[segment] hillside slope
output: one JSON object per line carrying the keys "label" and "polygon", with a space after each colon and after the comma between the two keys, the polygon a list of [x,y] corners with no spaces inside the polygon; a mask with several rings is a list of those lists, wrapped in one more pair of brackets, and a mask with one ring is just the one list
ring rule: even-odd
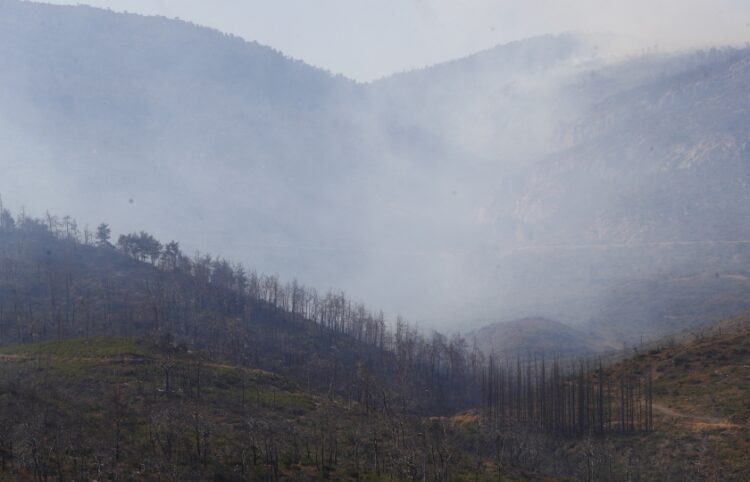
{"label": "hillside slope", "polygon": [[[631,420],[636,423],[653,422],[653,428],[646,430],[628,431],[618,424],[608,433],[577,437],[545,436],[535,423],[529,428],[502,421],[508,412],[493,421],[497,414],[484,408],[480,411],[465,413],[452,419],[460,433],[473,433],[476,429],[486,437],[480,453],[522,467],[528,467],[548,476],[565,479],[627,481],[700,480],[745,481],[750,473],[747,455],[750,444],[750,319],[747,314],[716,323],[702,330],[683,333],[681,337],[641,346],[619,355],[613,360],[591,358],[572,363],[565,384],[569,400],[603,401],[604,410],[590,420],[626,418],[630,408],[636,407]],[[545,364],[533,363],[527,370],[533,376],[545,377]],[[521,368],[514,377],[512,368],[506,373],[504,387],[510,390],[514,379],[522,379]],[[557,403],[559,399],[542,396],[530,399],[543,407]],[[604,381],[604,391],[587,392],[587,379],[590,387]],[[573,411],[563,412],[571,420],[588,420],[583,411],[580,418]],[[541,385],[541,393],[556,381],[554,377]],[[651,408],[639,409],[653,395]],[[525,390],[532,394],[535,390],[532,380]],[[618,387],[625,390],[620,394],[612,394]],[[510,391],[517,398],[524,393]],[[632,403],[625,400],[632,396]]]}
{"label": "hillside slope", "polygon": [[[749,317],[741,317],[662,345],[636,347],[631,357],[602,368],[593,359],[542,361],[532,352],[491,362],[459,336],[426,338],[401,321],[381,332],[380,320],[337,294],[322,297],[295,283],[285,284],[209,257],[186,258],[172,242],[156,256],[136,250],[132,243],[151,240],[145,232],[121,239],[117,247],[80,242],[70,220],[50,228],[41,221],[24,218],[11,228],[7,211],[0,216],[0,452],[0,479],[59,477],[170,477],[181,480],[287,480],[409,478],[496,480],[505,477],[528,480],[546,475],[574,479],[597,477],[607,480],[705,478],[744,480],[750,470],[743,458],[747,440]],[[528,320],[519,327],[555,328],[559,337],[574,347],[580,333],[551,320]],[[487,386],[502,397],[492,399],[501,412],[486,414]],[[563,432],[546,424],[560,410]],[[633,417],[629,427],[617,419],[623,408]],[[643,422],[652,405],[656,423]]]}
{"label": "hillside slope", "polygon": [[[142,480],[379,480],[387,478],[432,478],[487,477],[498,475],[495,468],[483,468],[477,457],[455,445],[450,427],[404,415],[372,410],[346,399],[316,396],[281,376],[262,370],[219,363],[166,341],[158,343],[122,338],[89,338],[0,349],[0,480],[124,478]],[[450,455],[450,466],[440,462],[434,454]],[[517,470],[501,468],[509,481]]]}
{"label": "hillside slope", "polygon": [[538,357],[545,356],[549,358],[561,357],[584,356],[614,348],[604,340],[582,330],[556,321],[543,318],[525,318],[517,320],[496,323],[471,332],[465,336],[470,340],[475,340],[481,350],[486,354],[493,353],[500,357]]}
{"label": "hillside slope", "polygon": [[498,193],[493,218],[495,237],[509,239],[509,247],[497,255],[497,268],[511,274],[506,279],[496,275],[488,277],[487,282],[499,279],[498,290],[504,294],[497,304],[509,306],[513,316],[520,316],[539,306],[534,312],[570,323],[587,322],[626,339],[636,339],[641,335],[656,337],[747,310],[748,287],[744,275],[748,265],[747,248],[750,235],[746,200],[750,194],[747,167],[750,112],[748,101],[749,51],[728,49],[686,55],[679,60],[664,60],[647,80],[620,90],[601,87],[627,77],[623,72],[652,71],[656,66],[633,61],[591,72],[590,78],[581,77],[572,82],[591,103],[563,131],[567,146],[535,163],[514,196],[508,197],[506,190]]}
{"label": "hillside slope", "polygon": [[47,214],[44,221],[26,216],[15,218],[6,210],[0,210],[0,345],[104,336],[161,338],[167,337],[189,348],[207,352],[212,359],[269,370],[321,394],[345,396],[367,405],[383,403],[398,405],[402,411],[443,416],[477,403],[482,354],[471,348],[461,335],[447,337],[436,332],[430,337],[399,317],[391,323],[383,314],[349,298],[341,291],[322,292],[293,280],[288,282],[209,254],[186,255],[177,242],[162,243],[145,231],[119,236],[114,246],[107,238],[108,225],[99,225],[96,240],[90,230],[80,230],[74,219]]}
{"label": "hillside slope", "polygon": [[[4,172],[0,188],[7,198],[22,200],[29,209],[40,211],[52,204],[93,224],[106,218],[126,231],[142,226],[160,236],[180,238],[193,249],[217,249],[246,262],[251,257],[264,269],[300,276],[314,265],[319,286],[345,285],[306,251],[288,253],[286,246],[358,246],[356,232],[342,239],[335,234],[339,219],[361,219],[364,215],[362,202],[354,202],[365,186],[363,178],[372,159],[343,109],[360,88],[352,82],[288,58],[273,49],[178,20],[117,13],[81,6],[54,6],[14,0],[1,0],[0,5],[0,145]],[[41,203],[24,195],[29,190],[47,193]]]}
{"label": "hillside slope", "polygon": [[623,461],[629,459],[653,470],[646,471],[648,480],[746,480],[750,471],[747,454],[750,447],[750,351],[750,315],[745,314],[739,317],[713,324],[705,330],[693,333],[687,340],[650,349],[618,364],[611,368],[612,373],[652,372],[654,377],[654,392],[655,434],[613,443],[611,447]]}

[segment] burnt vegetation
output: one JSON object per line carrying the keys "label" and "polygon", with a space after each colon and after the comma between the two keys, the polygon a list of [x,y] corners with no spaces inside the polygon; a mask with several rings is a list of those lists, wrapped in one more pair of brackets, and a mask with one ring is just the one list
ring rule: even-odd
{"label": "burnt vegetation", "polygon": [[295,281],[288,283],[206,254],[185,255],[177,242],[162,243],[146,232],[122,235],[114,242],[109,225],[80,229],[73,218],[48,215],[38,219],[0,209],[0,343],[8,348],[0,350],[0,478],[71,479],[134,477],[180,480],[367,480],[390,479],[427,480],[534,478],[544,473],[593,480],[648,476],[649,469],[618,456],[612,440],[646,437],[655,430],[653,372],[642,366],[613,371],[598,361],[533,357],[510,359],[480,353],[475,344],[458,335],[426,334],[399,318],[394,322],[335,291],[320,293]]}
{"label": "burnt vegetation", "polygon": [[110,228],[102,223],[93,234],[78,228],[74,220],[48,215],[39,220],[21,216],[16,221],[6,210],[0,238],[2,270],[0,274],[0,343],[9,344],[108,336],[166,338],[214,358],[245,366],[252,366],[294,377],[307,386],[331,395],[345,396],[370,407],[392,405],[403,410],[427,409],[442,415],[473,406],[478,402],[478,384],[484,357],[459,336],[449,338],[437,333],[428,339],[400,318],[392,328],[380,313],[375,314],[348,299],[343,292],[330,291],[323,294],[295,282],[283,283],[275,276],[259,274],[219,258],[201,254],[186,256],[175,241],[163,245],[147,232],[123,235],[113,244],[109,238]]}

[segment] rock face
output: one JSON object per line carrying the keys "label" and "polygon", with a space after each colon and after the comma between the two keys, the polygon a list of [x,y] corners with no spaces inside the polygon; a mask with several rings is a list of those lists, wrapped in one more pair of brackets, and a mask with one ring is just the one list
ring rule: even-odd
{"label": "rock face", "polygon": [[548,157],[535,165],[526,181],[523,194],[516,202],[512,213],[522,240],[529,244],[662,243],[750,239],[750,223],[746,222],[750,213],[750,191],[748,187],[750,162],[750,57],[744,51],[709,54],[699,67],[596,100],[569,128],[571,147]]}
{"label": "rock face", "polygon": [[[516,285],[508,289],[538,294],[537,303],[557,299],[556,315],[567,321],[584,320],[619,337],[656,336],[693,326],[748,309],[747,296],[750,292],[746,276],[750,222],[750,58],[747,51],[715,51],[686,58],[671,74],[665,73],[640,85],[595,99],[587,110],[567,127],[570,146],[534,164],[509,212],[498,217],[498,231],[514,233],[515,251],[502,262],[515,274]],[[582,92],[597,92],[597,79],[583,81]],[[596,75],[609,76],[607,69]]]}

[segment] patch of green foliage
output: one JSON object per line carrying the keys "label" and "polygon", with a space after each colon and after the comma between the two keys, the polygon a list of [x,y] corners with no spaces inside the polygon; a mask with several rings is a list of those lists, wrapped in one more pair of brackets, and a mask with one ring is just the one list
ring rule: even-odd
{"label": "patch of green foliage", "polygon": [[103,337],[99,338],[77,339],[69,340],[41,342],[0,348],[0,354],[24,356],[49,356],[73,358],[130,356],[148,357],[157,353],[155,346],[148,344],[144,341],[128,338]]}

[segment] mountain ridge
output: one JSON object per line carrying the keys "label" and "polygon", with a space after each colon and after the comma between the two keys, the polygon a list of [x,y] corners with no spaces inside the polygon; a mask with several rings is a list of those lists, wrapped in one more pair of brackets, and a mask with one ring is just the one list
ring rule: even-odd
{"label": "mountain ridge", "polygon": [[[187,250],[208,249],[319,288],[344,287],[355,297],[413,319],[443,319],[470,329],[480,320],[513,319],[533,313],[580,326],[604,315],[615,285],[640,277],[681,277],[685,270],[736,273],[744,262],[713,250],[672,250],[657,263],[651,249],[629,256],[582,253],[549,257],[515,249],[527,246],[639,240],[736,238],[747,230],[743,203],[729,203],[730,198],[745,199],[744,103],[731,100],[745,92],[744,49],[645,55],[574,66],[570,59],[591,55],[590,45],[576,36],[547,36],[495,47],[468,60],[473,70],[464,70],[461,60],[365,86],[334,77],[261,46],[208,29],[166,19],[3,0],[0,36],[0,150],[4,169],[0,192],[39,213],[52,204],[92,225],[106,218],[125,233],[144,228],[162,238],[183,239]],[[733,173],[714,173],[704,161],[722,158]],[[690,135],[690,141],[672,142],[682,132]],[[685,116],[698,119],[688,126],[680,124]],[[29,190],[45,196],[27,199]],[[604,283],[585,282],[593,275]]]}
{"label": "mountain ridge", "polygon": [[497,322],[467,333],[466,338],[474,341],[485,354],[501,357],[544,357],[552,359],[559,358],[582,357],[622,348],[609,341],[576,327],[570,326],[560,322],[541,317],[527,317],[515,320]]}

